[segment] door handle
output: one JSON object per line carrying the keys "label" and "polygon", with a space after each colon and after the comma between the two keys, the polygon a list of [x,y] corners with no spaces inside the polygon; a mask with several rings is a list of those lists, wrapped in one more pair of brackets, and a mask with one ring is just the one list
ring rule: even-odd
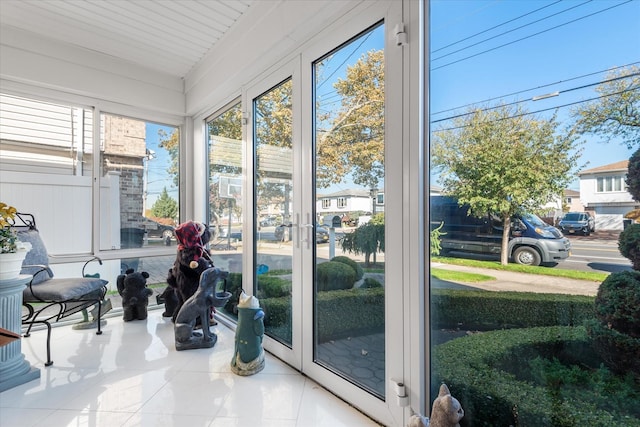
{"label": "door handle", "polygon": [[306,229],[307,231],[306,233],[302,232],[302,230],[301,229],[300,235],[302,242],[307,244],[307,249],[311,248],[310,247],[311,238],[310,235],[313,234],[314,225],[310,221],[310,214],[307,214],[306,217],[307,220],[305,224],[300,224],[300,228],[302,229]]}

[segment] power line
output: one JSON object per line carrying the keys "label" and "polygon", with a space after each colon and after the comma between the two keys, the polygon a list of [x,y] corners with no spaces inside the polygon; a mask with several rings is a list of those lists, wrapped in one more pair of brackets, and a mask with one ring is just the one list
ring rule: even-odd
{"label": "power line", "polygon": [[499,24],[487,29],[447,45],[437,49],[431,51],[431,53],[434,53],[452,46],[482,34],[490,31],[511,22],[513,22],[519,19],[527,16],[534,13],[561,2],[563,0],[559,0],[555,2],[517,17]]}
{"label": "power line", "polygon": [[516,43],[536,36],[564,26],[593,16],[604,12],[631,2],[634,0],[627,0],[627,1],[578,18],[535,33],[489,49],[483,51],[457,60],[447,63],[437,67],[431,68],[431,71],[434,71],[484,54]]}
{"label": "power line", "polygon": [[344,60],[339,66],[335,68],[333,72],[322,81],[321,83],[316,86],[316,90],[322,86],[337,72],[342,69],[341,68],[360,48],[369,38],[372,34],[374,30],[371,30],[360,42]]}
{"label": "power line", "polygon": [[[529,99],[521,100],[482,109],[480,109],[470,112],[463,113],[445,118],[436,120],[432,120],[431,123],[436,123],[474,114],[478,112],[488,111],[499,108],[527,102],[534,100],[533,98]],[[557,91],[557,95],[564,93],[582,89],[595,86],[601,84],[621,80],[632,77],[636,76],[640,76],[640,73],[635,73],[626,75],[613,78],[572,88],[559,91]],[[556,94],[552,95],[556,97]]]}
{"label": "power line", "polygon": [[[636,86],[631,88],[616,92],[588,99],[565,104],[563,105],[552,107],[531,112],[527,112],[507,117],[500,118],[487,122],[492,123],[510,119],[517,118],[540,113],[552,110],[563,108],[570,106],[592,101],[612,96],[621,94],[639,89],[640,89],[640,86]],[[458,126],[449,128],[435,130],[431,132],[439,132],[460,129],[472,126],[470,125],[462,125]]]}
{"label": "power line", "polygon": [[468,107],[473,105],[482,104],[499,99],[537,90],[551,86],[571,81],[580,79],[585,77],[589,77],[594,75],[609,71],[613,71],[635,65],[640,64],[640,61],[620,66],[594,72],[551,83],[546,84],[532,88],[522,90],[499,96],[476,102],[467,104],[460,106],[439,111],[440,112],[431,113],[432,116],[443,113],[451,111],[457,110]]}
{"label": "power line", "polygon": [[459,49],[436,58],[433,58],[430,60],[435,61],[454,54],[478,45],[502,36],[521,29],[548,19],[555,16],[559,15],[563,13],[582,6],[594,0],[589,0],[577,5],[555,13],[531,22],[512,29],[480,41]]}

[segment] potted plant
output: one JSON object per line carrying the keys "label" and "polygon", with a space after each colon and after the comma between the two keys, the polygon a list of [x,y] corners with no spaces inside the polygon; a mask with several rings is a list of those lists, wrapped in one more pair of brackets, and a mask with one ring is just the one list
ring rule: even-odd
{"label": "potted plant", "polygon": [[31,248],[29,243],[19,241],[16,232],[11,227],[17,212],[15,208],[0,201],[0,280],[9,280],[17,278],[19,276],[23,261],[27,253]]}

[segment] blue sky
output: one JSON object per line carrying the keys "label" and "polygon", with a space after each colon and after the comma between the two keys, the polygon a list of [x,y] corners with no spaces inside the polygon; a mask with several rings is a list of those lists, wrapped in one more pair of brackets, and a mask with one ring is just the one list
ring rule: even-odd
{"label": "blue sky", "polygon": [[[571,107],[562,106],[597,96],[594,84],[602,80],[607,69],[640,62],[640,0],[613,0],[577,1],[535,0],[432,0],[430,13],[431,65],[430,98],[431,120],[441,120],[464,111],[465,105],[490,103],[519,101],[558,91],[567,91],[554,98],[521,104],[530,111],[552,109],[539,114],[546,118],[559,106],[558,118],[566,124]],[[602,143],[599,137],[587,136],[581,163],[588,162],[587,169],[627,159],[634,153],[619,142]],[[577,179],[570,188],[578,189]]]}
{"label": "blue sky", "polygon": [[147,208],[150,209],[165,187],[166,187],[169,194],[174,200],[178,201],[178,193],[177,189],[173,184],[173,177],[168,175],[168,171],[171,166],[171,159],[167,150],[159,147],[160,138],[159,137],[159,131],[164,130],[168,136],[173,132],[174,127],[152,123],[146,123],[146,143],[147,149],[155,151],[154,158],[148,162],[147,176],[148,187]]}

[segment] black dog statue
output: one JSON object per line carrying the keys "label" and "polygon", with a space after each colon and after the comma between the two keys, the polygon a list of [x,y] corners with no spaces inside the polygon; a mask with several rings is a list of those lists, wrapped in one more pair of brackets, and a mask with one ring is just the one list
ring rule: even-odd
{"label": "black dog statue", "polygon": [[[209,348],[214,346],[217,340],[217,334],[210,332],[210,313],[211,307],[223,305],[231,295],[227,292],[220,296],[216,292],[216,285],[218,281],[223,280],[228,276],[228,273],[214,267],[206,270],[201,275],[198,288],[195,293],[184,302],[177,314],[174,327],[176,351],[201,348]],[[194,332],[198,318],[202,323],[202,333]]]}

